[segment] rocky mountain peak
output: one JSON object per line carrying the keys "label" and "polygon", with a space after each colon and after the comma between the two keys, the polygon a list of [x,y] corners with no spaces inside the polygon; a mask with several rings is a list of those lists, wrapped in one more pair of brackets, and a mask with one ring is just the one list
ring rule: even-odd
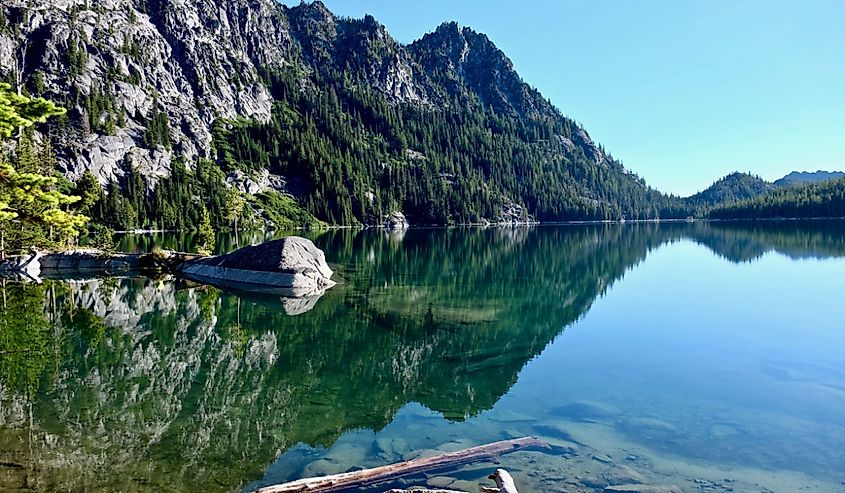
{"label": "rocky mountain peak", "polygon": [[541,97],[537,91],[526,84],[515,71],[511,61],[485,34],[479,33],[467,27],[461,27],[455,22],[448,22],[441,25],[432,33],[427,34],[408,48],[432,76],[452,91],[475,93],[488,105],[501,112],[523,116],[556,115],[554,109]]}
{"label": "rocky mountain peak", "polygon": [[330,24],[335,22],[336,19],[333,13],[327,8],[323,2],[316,0],[309,3],[303,2],[298,5],[291,7],[284,7],[289,16],[299,19],[307,19],[313,22]]}

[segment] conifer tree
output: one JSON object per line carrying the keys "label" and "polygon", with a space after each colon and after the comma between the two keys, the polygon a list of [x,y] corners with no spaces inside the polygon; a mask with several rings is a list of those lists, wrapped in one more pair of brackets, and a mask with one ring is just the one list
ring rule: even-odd
{"label": "conifer tree", "polygon": [[198,238],[198,253],[205,255],[210,255],[213,251],[215,243],[215,233],[211,223],[210,216],[206,207],[202,207],[200,210],[200,220],[197,232]]}
{"label": "conifer tree", "polygon": [[0,139],[8,139],[17,128],[20,134],[18,154],[20,169],[0,158],[0,252],[4,256],[7,250],[20,250],[35,246],[42,246],[50,244],[66,244],[77,237],[80,230],[88,221],[87,217],[69,207],[79,201],[79,197],[64,194],[57,190],[57,179],[41,173],[31,137],[24,129],[44,120],[51,116],[63,114],[65,110],[42,98],[31,99],[14,92],[9,84],[0,83]]}

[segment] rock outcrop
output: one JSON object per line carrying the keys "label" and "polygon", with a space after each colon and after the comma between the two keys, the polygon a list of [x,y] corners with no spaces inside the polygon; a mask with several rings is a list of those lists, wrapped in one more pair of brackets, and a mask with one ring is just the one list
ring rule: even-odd
{"label": "rock outcrop", "polygon": [[531,225],[539,223],[529,212],[525,207],[510,201],[505,201],[499,214],[495,219],[495,223],[501,226],[510,226]]}
{"label": "rock outcrop", "polygon": [[455,22],[443,23],[434,33],[427,34],[412,44],[408,48],[424,67],[438,68],[430,72],[438,85],[445,88],[448,93],[473,93],[488,105],[503,113],[525,116],[554,116],[557,110],[535,89],[524,83],[514,68],[510,59],[485,35],[466,27],[461,27]]}
{"label": "rock outcrop", "polygon": [[404,214],[400,211],[395,211],[387,215],[385,219],[384,227],[389,230],[396,231],[400,231],[408,229],[410,225],[407,219]]}
{"label": "rock outcrop", "polygon": [[[153,186],[157,178],[170,175],[172,158],[183,157],[189,163],[196,157],[210,156],[211,125],[216,118],[248,117],[263,121],[269,119],[272,97],[258,74],[290,64],[294,45],[283,7],[269,0],[179,1],[146,2],[144,12],[131,0],[57,0],[45,3],[39,0],[9,0],[0,9],[0,14],[16,27],[0,32],[0,65],[7,71],[20,72],[22,81],[39,95],[69,102],[69,119],[74,132],[64,132],[57,143],[61,172],[74,181],[88,168],[105,184],[122,176],[129,160]],[[158,144],[144,140],[148,122],[159,112],[167,115],[171,141]],[[85,101],[98,97],[106,102],[105,107],[88,105]],[[114,128],[106,131],[105,121],[111,121]]]}
{"label": "rock outcrop", "polygon": [[326,262],[324,253],[309,240],[299,237],[288,237],[282,239],[243,248],[229,254],[186,262],[179,267],[178,272],[185,277],[200,282],[219,285],[223,287],[278,294],[294,297],[307,297],[319,295],[336,284],[331,279],[333,273]]}

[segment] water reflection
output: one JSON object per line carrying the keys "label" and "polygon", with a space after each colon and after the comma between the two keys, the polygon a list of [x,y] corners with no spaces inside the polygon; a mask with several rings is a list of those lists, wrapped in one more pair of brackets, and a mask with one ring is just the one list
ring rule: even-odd
{"label": "water reflection", "polygon": [[[690,238],[733,262],[751,261],[771,249],[796,258],[845,256],[845,230],[839,223],[771,224],[748,226],[732,224],[617,225],[479,230],[409,230],[401,239],[381,232],[334,231],[311,235],[338,269],[342,284],[314,303],[244,295],[170,281],[115,278],[4,285],[0,324],[0,460],[13,466],[0,468],[0,489],[90,490],[229,491],[262,476],[268,464],[283,451],[297,452],[296,444],[329,447],[350,430],[383,430],[408,403],[417,403],[453,422],[461,422],[492,408],[513,386],[523,367],[584,314],[605,291],[659,246]],[[191,238],[124,239],[123,248],[134,250],[188,244]],[[218,247],[230,249],[235,244],[226,239]]]}

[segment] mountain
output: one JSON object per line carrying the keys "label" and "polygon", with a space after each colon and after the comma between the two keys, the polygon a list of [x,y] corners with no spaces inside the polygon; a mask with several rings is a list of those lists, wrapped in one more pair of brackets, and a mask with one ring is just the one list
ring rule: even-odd
{"label": "mountain", "polygon": [[704,208],[751,199],[769,192],[774,189],[773,185],[758,176],[745,173],[735,172],[722,178],[706,189],[685,199],[692,207]]}
{"label": "mountain", "polygon": [[[431,224],[687,217],[686,205],[652,189],[592,140],[585,129],[563,114],[518,75],[508,57],[485,35],[449,22],[407,46],[396,41],[371,15],[358,20],[335,16],[320,1],[287,7],[270,0],[54,0],[1,0],[0,13],[0,75],[28,93],[62,102],[69,113],[30,136],[34,143],[53,145],[58,172],[74,183],[97,181],[107,191],[90,211],[95,220],[116,229],[195,227],[207,217],[216,227],[225,227],[241,214],[241,222],[285,226],[325,222],[337,224],[378,224],[391,212],[403,211],[414,224]],[[244,211],[230,208],[233,189],[248,199]]]}
{"label": "mountain", "polygon": [[819,170],[815,172],[792,172],[784,177],[775,181],[774,186],[783,187],[797,186],[826,181],[845,177],[845,172],[840,172],[836,171],[832,172],[824,171]]}

